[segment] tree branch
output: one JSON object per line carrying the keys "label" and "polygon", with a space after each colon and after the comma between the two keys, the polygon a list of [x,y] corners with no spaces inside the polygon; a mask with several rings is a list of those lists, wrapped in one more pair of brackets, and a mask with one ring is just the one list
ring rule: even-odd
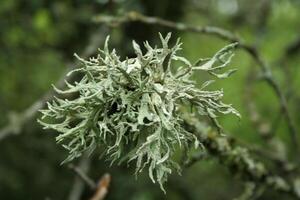
{"label": "tree branch", "polygon": [[286,180],[285,178],[278,175],[272,174],[264,165],[264,164],[253,159],[245,148],[233,145],[226,137],[220,135],[213,131],[202,132],[203,128],[203,124],[195,117],[185,115],[185,123],[186,129],[195,134],[195,135],[204,146],[209,153],[217,158],[222,164],[228,168],[233,175],[236,175],[243,179],[243,181],[248,182],[253,182],[258,187],[264,188],[265,187],[283,193],[287,194],[297,199],[300,199],[300,197],[294,187],[290,180]]}
{"label": "tree branch", "polygon": [[102,200],[106,197],[108,190],[111,180],[111,176],[108,174],[104,174],[101,178],[99,182],[95,193],[90,200]]}
{"label": "tree branch", "polygon": [[[0,130],[0,141],[11,135],[20,133],[24,125],[29,121],[34,120],[35,117],[38,111],[44,107],[46,102],[50,101],[53,97],[55,93],[52,89],[43,95],[41,99],[39,99],[21,113],[14,113],[11,118],[9,124],[4,127]],[[95,52],[102,42],[103,44],[103,40],[107,31],[107,29],[106,29],[101,28],[92,35],[89,43],[85,49],[82,54],[82,57],[88,57],[95,53]],[[71,75],[67,77],[66,78],[66,74],[70,71],[78,67],[80,67],[79,66],[78,62],[75,62],[68,65],[66,71],[56,84],[55,84],[57,88],[64,88],[65,86],[65,80],[68,81],[72,80],[74,77],[74,75]]]}
{"label": "tree branch", "polygon": [[[68,199],[71,200],[80,200],[80,198],[84,190],[84,183],[82,177],[87,177],[85,174],[89,171],[91,159],[85,154],[81,159],[79,164],[77,167],[73,166],[70,167],[78,174],[78,177],[76,176],[70,193]],[[96,187],[94,182],[90,179],[92,183],[92,187]],[[93,189],[95,189],[94,188],[90,188]],[[89,186],[91,187],[91,185]]]}
{"label": "tree branch", "polygon": [[93,180],[86,175],[86,170],[84,171],[83,172],[82,167],[78,167],[73,165],[74,164],[69,164],[68,167],[74,171],[78,176],[83,181],[89,186],[89,188],[93,190],[94,189],[95,189],[97,185],[96,184]]}
{"label": "tree branch", "polygon": [[111,180],[111,176],[107,173],[103,175],[100,179],[98,183],[95,183],[87,174],[90,164],[91,160],[90,159],[87,155],[84,155],[78,167],[72,164],[68,165],[70,169],[71,169],[76,173],[78,177],[76,177],[75,181],[70,194],[69,197],[70,200],[79,200],[84,189],[84,182],[90,189],[91,190],[95,192],[90,200],[102,200],[106,197]]}

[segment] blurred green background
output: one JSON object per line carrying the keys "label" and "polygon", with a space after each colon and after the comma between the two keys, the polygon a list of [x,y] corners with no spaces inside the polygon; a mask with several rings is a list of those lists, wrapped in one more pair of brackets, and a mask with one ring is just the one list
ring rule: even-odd
{"label": "blurred green background", "polygon": [[[296,0],[175,0],[23,0],[0,0],[0,126],[5,127],[12,119],[51,89],[51,84],[56,83],[65,72],[69,64],[75,62],[73,53],[81,54],[89,43],[91,37],[104,37],[111,34],[111,44],[123,57],[132,53],[131,42],[134,38],[138,43],[148,39],[153,44],[158,43],[158,32],[173,32],[173,39],[179,36],[184,44],[182,54],[192,61],[211,56],[218,50],[229,43],[213,36],[186,32],[179,32],[159,26],[147,25],[137,22],[127,23],[114,28],[101,24],[94,24],[92,20],[97,14],[119,16],[131,11],[136,11],[145,15],[154,16],[173,21],[202,26],[209,25],[221,27],[241,36],[245,42],[256,46],[263,58],[268,64],[288,99],[288,105],[296,128],[300,131],[300,90],[296,87],[300,85],[300,1]],[[55,143],[55,132],[42,130],[34,119],[23,126],[20,132],[0,140],[0,199],[20,200],[29,199],[69,199],[76,174],[65,165],[60,165],[68,153]],[[110,167],[108,163],[94,155],[88,175],[96,180],[107,172],[111,174],[112,180],[107,199],[145,200],[164,199],[203,199],[207,200],[220,199],[231,199],[239,195],[243,190],[243,186],[239,179],[231,176],[225,167],[213,158],[201,161],[184,171],[181,177],[174,172],[166,185],[167,195],[160,191],[159,186],[152,183],[145,172],[135,180],[133,168],[123,165]],[[281,118],[278,99],[266,82],[259,80],[260,70],[251,57],[243,51],[237,50],[231,66],[239,70],[229,79],[219,81],[212,87],[225,89],[225,101],[231,103],[241,112],[242,120],[231,117],[221,118],[221,122],[227,132],[246,144],[264,147],[264,141],[258,132],[271,129],[285,146],[281,153],[293,157],[286,121]],[[249,87],[252,91],[251,102],[255,104],[262,123],[258,128],[251,120],[251,105],[249,111]],[[262,199],[287,199],[271,192],[263,195]],[[81,198],[88,199],[93,193],[86,186]],[[198,74],[194,77],[200,81],[207,78],[207,75]]]}

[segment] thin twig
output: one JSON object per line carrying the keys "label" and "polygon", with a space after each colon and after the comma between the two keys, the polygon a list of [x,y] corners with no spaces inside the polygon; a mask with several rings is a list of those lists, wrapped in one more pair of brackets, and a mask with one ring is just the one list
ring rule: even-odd
{"label": "thin twig", "polygon": [[227,40],[233,42],[237,42],[241,43],[240,39],[234,34],[233,34],[229,31],[222,29],[218,27],[208,26],[201,27],[197,26],[193,26],[182,23],[179,23],[166,20],[155,17],[152,17],[146,16],[136,12],[130,12],[128,13],[118,17],[113,16],[101,15],[94,17],[93,21],[96,23],[105,23],[112,26],[118,26],[121,24],[131,22],[139,22],[152,25],[158,25],[166,27],[180,31],[185,31],[197,33],[207,34],[216,36],[222,39]]}
{"label": "thin twig", "polygon": [[111,180],[111,176],[107,173],[102,176],[99,181],[98,184],[93,181],[87,174],[90,164],[90,158],[86,155],[84,155],[78,167],[72,164],[69,164],[68,167],[74,171],[77,175],[69,197],[70,200],[79,200],[84,189],[84,183],[91,189],[89,190],[95,191],[92,198],[89,200],[102,200],[106,197]]}
{"label": "thin twig", "polygon": [[68,198],[70,200],[80,200],[80,198],[84,190],[84,187],[85,185],[82,178],[81,177],[79,174],[85,174],[88,173],[90,166],[91,159],[85,153],[81,159],[79,165],[76,167],[77,171],[73,170],[77,173],[79,170],[80,172],[78,175],[80,176],[76,176]]}
{"label": "thin twig", "polygon": [[89,200],[103,200],[106,196],[107,195],[109,186],[110,186],[111,178],[110,174],[106,173],[107,174],[104,174],[101,178],[99,182],[95,193],[91,199]]}
{"label": "thin twig", "polygon": [[89,186],[89,188],[93,190],[94,189],[97,187],[96,183],[90,178],[86,175],[86,170],[84,171],[83,172],[82,167],[78,167],[72,164],[69,164],[68,167],[74,171],[78,176],[83,181]]}

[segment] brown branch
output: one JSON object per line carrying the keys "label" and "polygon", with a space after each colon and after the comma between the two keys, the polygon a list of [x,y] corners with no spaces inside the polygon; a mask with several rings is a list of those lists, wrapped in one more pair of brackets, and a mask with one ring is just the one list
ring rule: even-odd
{"label": "brown branch", "polygon": [[104,174],[100,180],[97,187],[96,191],[92,198],[89,200],[103,200],[106,196],[108,192],[108,190],[111,180],[111,176],[108,174]]}
{"label": "brown branch", "polygon": [[263,74],[263,78],[272,89],[275,93],[279,100],[280,104],[281,110],[284,116],[289,129],[290,136],[295,148],[298,148],[297,135],[295,126],[292,121],[285,96],[276,80],[274,78],[268,65],[265,63],[257,49],[254,46],[244,43],[242,39],[235,34],[227,30],[218,27],[208,26],[196,26],[188,25],[183,23],[179,23],[166,20],[155,17],[146,16],[136,12],[130,12],[124,15],[116,17],[112,16],[106,16],[100,15],[95,17],[93,20],[96,23],[104,23],[113,26],[117,26],[124,23],[135,22],[139,22],[152,25],[158,25],[162,26],[179,31],[184,31],[202,34],[206,34],[215,36],[221,39],[231,42],[238,42],[238,47],[248,53],[258,65],[260,69]]}

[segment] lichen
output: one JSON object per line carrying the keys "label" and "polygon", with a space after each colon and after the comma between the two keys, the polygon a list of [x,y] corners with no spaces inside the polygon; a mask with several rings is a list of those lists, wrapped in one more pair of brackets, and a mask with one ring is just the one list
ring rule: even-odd
{"label": "lichen", "polygon": [[[176,55],[182,45],[178,39],[172,48],[167,44],[172,34],[168,34],[164,39],[160,34],[162,46],[158,48],[151,47],[148,42],[144,42],[144,53],[139,45],[133,41],[133,47],[136,57],[121,60],[115,50],[110,51],[108,47],[109,36],[107,37],[104,48],[97,57],[86,60],[76,56],[82,62],[82,67],[71,71],[68,76],[74,73],[79,73],[81,78],[78,82],[66,83],[67,89],[63,90],[54,88],[60,96],[69,95],[68,99],[59,98],[47,103],[47,109],[41,111],[43,115],[39,122],[47,129],[53,129],[61,133],[56,137],[56,141],[69,151],[69,155],[65,162],[81,156],[85,152],[93,152],[101,146],[106,156],[113,163],[136,162],[136,173],[140,172],[146,167],[149,171],[149,176],[153,182],[158,182],[163,190],[163,183],[167,180],[167,176],[174,170],[179,170],[180,166],[173,157],[176,148],[194,144],[197,149],[199,143],[195,135],[182,127],[183,120],[180,113],[180,108],[191,104],[198,114],[215,119],[219,113],[227,114],[232,113],[239,116],[237,111],[229,105],[222,102],[223,90],[210,91],[206,89],[213,81],[205,81],[201,87],[197,87],[191,76],[195,71],[205,71],[217,78],[226,78],[235,70],[230,70],[223,73],[219,73],[229,62],[233,54],[232,51],[236,44],[229,45],[222,49],[209,59],[201,59],[193,65],[186,58]],[[179,67],[173,63],[181,63]]]}

